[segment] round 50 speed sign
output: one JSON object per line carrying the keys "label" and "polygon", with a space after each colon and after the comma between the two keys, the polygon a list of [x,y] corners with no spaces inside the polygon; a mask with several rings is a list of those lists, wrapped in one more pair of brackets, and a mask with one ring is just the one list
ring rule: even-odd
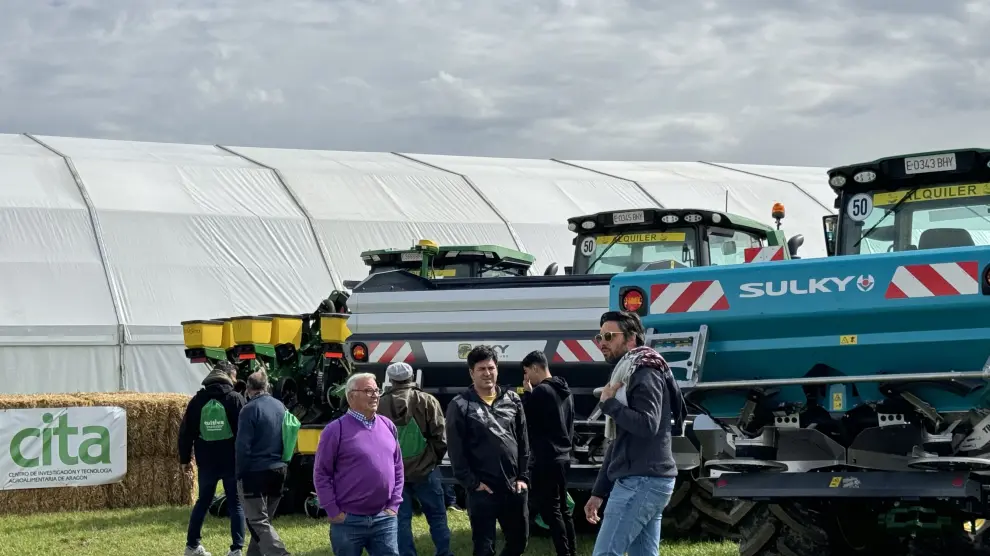
{"label": "round 50 speed sign", "polygon": [[846,206],[846,216],[855,222],[864,222],[870,215],[874,208],[872,195],[867,193],[857,193],[849,200]]}

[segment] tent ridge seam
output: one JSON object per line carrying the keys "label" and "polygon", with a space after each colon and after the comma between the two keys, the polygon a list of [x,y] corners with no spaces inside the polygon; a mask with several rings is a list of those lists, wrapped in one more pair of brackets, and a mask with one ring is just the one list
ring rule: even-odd
{"label": "tent ridge seam", "polygon": [[660,208],[667,208],[661,203],[643,186],[637,181],[632,179],[623,177],[588,167],[569,162],[554,158],[549,159],[554,162],[594,173],[617,180],[624,181],[634,184],[637,188]]}
{"label": "tent ridge seam", "polygon": [[334,265],[328,249],[317,232],[313,217],[309,210],[302,203],[294,190],[284,177],[279,169],[265,164],[233,149],[216,143],[214,147],[242,159],[259,167],[272,172],[276,179],[286,192],[303,215],[306,220],[311,233],[320,253],[334,289],[339,287],[334,274]]}
{"label": "tent ridge seam", "polygon": [[465,182],[488,206],[504,223],[519,251],[526,251],[523,243],[511,224],[508,220],[495,205],[477,186],[469,177],[464,174],[447,169],[402,153],[392,151],[391,154],[418,164],[456,176]]}
{"label": "tent ridge seam", "polygon": [[721,164],[698,160],[699,163],[727,170],[741,173],[770,180],[788,184],[795,188],[815,203],[822,207],[831,214],[834,214],[833,209],[822,203],[816,198],[794,182],[787,180],[736,168],[725,166]]}
{"label": "tent ridge seam", "polygon": [[62,159],[79,191],[89,215],[91,227],[101,260],[110,297],[112,303],[117,324],[119,355],[118,380],[118,388],[122,391],[126,389],[124,347],[126,343],[122,303],[112,277],[107,256],[107,250],[98,214],[88,190],[70,157],[29,133],[24,133],[23,135],[45,149]]}

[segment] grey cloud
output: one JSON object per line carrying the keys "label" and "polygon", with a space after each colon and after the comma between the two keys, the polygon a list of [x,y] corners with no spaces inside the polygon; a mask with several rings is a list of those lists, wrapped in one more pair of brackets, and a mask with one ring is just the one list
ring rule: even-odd
{"label": "grey cloud", "polygon": [[286,0],[278,3],[255,0],[123,0],[36,2],[0,1],[7,16],[0,23],[0,131],[74,135],[105,138],[269,146],[505,156],[647,160],[708,160],[773,164],[831,165],[903,151],[978,142],[972,123],[990,118],[987,103],[989,38],[983,36],[990,14],[979,2],[747,0],[670,3],[627,1],[504,0],[500,2],[432,1]]}

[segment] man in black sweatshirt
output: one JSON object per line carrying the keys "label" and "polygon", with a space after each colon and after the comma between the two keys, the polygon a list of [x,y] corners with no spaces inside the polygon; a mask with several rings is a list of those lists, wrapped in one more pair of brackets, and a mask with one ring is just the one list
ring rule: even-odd
{"label": "man in black sweatshirt", "polygon": [[246,402],[243,396],[234,390],[237,368],[229,361],[220,361],[202,382],[203,387],[190,399],[180,427],[178,440],[179,462],[184,472],[191,473],[194,451],[198,475],[198,499],[192,511],[188,526],[185,556],[211,556],[201,544],[201,531],[209,506],[213,502],[218,482],[222,482],[226,498],[231,527],[231,543],[228,556],[241,556],[245,533],[244,513],[238,497],[235,475],[235,440],[238,430],[239,414]]}
{"label": "man in black sweatshirt", "polygon": [[567,506],[567,475],[569,471],[574,430],[574,401],[565,378],[550,375],[547,358],[542,351],[532,351],[522,361],[525,392],[522,397],[525,410],[531,449],[532,495],[535,508],[549,528],[557,556],[576,556],[575,531],[571,513]]}

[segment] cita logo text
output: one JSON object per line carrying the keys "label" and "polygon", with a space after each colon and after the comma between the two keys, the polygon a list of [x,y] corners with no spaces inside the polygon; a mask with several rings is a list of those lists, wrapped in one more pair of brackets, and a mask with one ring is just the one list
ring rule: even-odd
{"label": "cita logo text", "polygon": [[[71,466],[81,463],[89,465],[110,464],[110,432],[106,427],[93,425],[78,427],[69,425],[68,415],[64,414],[59,417],[56,425],[52,424],[54,420],[52,414],[46,413],[41,417],[45,426],[41,428],[25,428],[14,434],[9,445],[9,454],[14,463],[23,468],[32,468],[51,465],[56,456],[62,465]],[[79,435],[83,436],[75,453],[71,450],[70,440]],[[28,454],[37,454],[40,450],[40,455],[28,458]]]}

